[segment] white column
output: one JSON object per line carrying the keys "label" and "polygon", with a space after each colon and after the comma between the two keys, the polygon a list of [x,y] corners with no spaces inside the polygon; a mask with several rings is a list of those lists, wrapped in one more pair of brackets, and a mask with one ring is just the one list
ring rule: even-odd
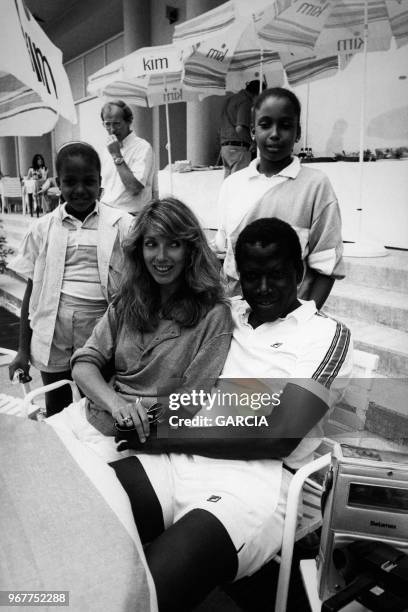
{"label": "white column", "polygon": [[[187,159],[194,164],[199,164],[212,165],[216,163],[219,151],[218,134],[219,119],[224,100],[223,97],[214,96],[207,98],[200,102],[187,102]],[[209,0],[186,0],[186,19],[190,19],[205,12],[214,8],[222,3],[221,1]]]}
{"label": "white column", "polygon": [[10,136],[11,137],[0,137],[0,169],[3,175],[16,176],[18,175],[16,155],[15,141],[14,137]]}
{"label": "white column", "polygon": [[[151,45],[151,29],[150,0],[123,0],[124,49],[125,56],[126,55],[140,48]],[[133,125],[134,133],[152,143],[153,138],[152,121],[152,110],[142,108],[132,105],[132,109],[134,117]]]}

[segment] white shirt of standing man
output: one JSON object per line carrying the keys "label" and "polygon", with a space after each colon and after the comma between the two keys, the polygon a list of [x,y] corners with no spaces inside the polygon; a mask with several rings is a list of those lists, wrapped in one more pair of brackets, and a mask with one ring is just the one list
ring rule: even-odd
{"label": "white shirt of standing man", "polygon": [[102,156],[102,186],[104,190],[101,199],[104,203],[121,209],[134,214],[139,212],[146,203],[150,200],[157,181],[154,157],[151,145],[143,139],[136,136],[131,130],[133,116],[130,108],[123,101],[116,101],[105,104],[101,113],[103,124],[108,134],[106,148]]}

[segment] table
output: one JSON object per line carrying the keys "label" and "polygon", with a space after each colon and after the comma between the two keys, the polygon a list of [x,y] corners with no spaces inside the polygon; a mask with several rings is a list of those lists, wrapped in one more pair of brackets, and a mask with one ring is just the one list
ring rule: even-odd
{"label": "table", "polygon": [[[211,169],[204,170],[196,170],[188,172],[173,172],[172,176],[173,184],[173,195],[188,205],[195,213],[205,228],[217,228],[218,224],[217,199],[219,190],[223,181],[224,175],[224,169],[215,170]],[[170,194],[170,180],[168,170],[163,170],[158,173],[159,177],[159,191],[160,197]]]}
{"label": "table", "polygon": [[[317,573],[316,564],[314,559],[300,560],[300,569],[302,578],[308,599],[312,612],[321,612],[321,600],[319,599],[317,587]],[[342,608],[342,612],[366,612],[368,609],[357,602],[353,602]]]}
{"label": "table", "polygon": [[[71,432],[53,429],[50,425],[0,413],[0,442],[1,456],[0,487],[2,494],[0,556],[0,590],[24,589],[29,591],[44,590],[70,591],[70,610],[97,612],[104,610],[111,612],[157,612],[157,601],[154,587],[134,521],[129,501],[114,472],[103,460],[79,442]],[[37,607],[36,611],[45,610],[45,606]]]}
{"label": "table", "polygon": [[[382,244],[393,248],[408,249],[408,158],[399,160],[385,160],[364,163],[362,170],[362,190],[363,224],[364,231]],[[198,216],[204,227],[216,228],[218,223],[217,198],[224,174],[223,170],[202,170],[182,173],[173,173],[173,195],[179,198],[191,207]],[[359,214],[356,210],[359,202],[360,164],[354,162],[310,163],[309,168],[317,168],[326,173],[332,183],[338,198],[342,215],[343,239],[347,241],[357,240],[358,222]],[[159,174],[159,192],[161,197],[170,193],[170,184],[168,170],[161,170]]]}
{"label": "table", "polygon": [[29,210],[28,199],[28,194],[33,194],[33,212],[35,212],[40,204],[38,197],[38,193],[44,183],[46,179],[32,179],[24,178],[22,184],[23,186],[22,190],[23,210],[23,215]]}

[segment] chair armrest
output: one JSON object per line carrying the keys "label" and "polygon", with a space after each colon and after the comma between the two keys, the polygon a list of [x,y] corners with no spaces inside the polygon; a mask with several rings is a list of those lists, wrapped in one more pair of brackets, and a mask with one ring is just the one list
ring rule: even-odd
{"label": "chair armrest", "polygon": [[23,401],[26,414],[30,414],[30,406],[32,406],[33,402],[32,400],[38,396],[61,387],[65,385],[70,385],[74,402],[80,401],[81,397],[77,386],[75,382],[71,380],[63,379],[38,388],[30,392],[25,396]]}
{"label": "chair armrest", "polygon": [[17,352],[13,350],[0,347],[0,366],[8,366],[16,356]]}
{"label": "chair armrest", "polygon": [[282,541],[281,560],[275,606],[275,612],[286,612],[286,608],[294,544],[296,535],[297,517],[300,497],[303,485],[307,478],[313,473],[329,465],[331,461],[331,453],[328,453],[312,461],[298,470],[292,479],[289,487],[287,500],[285,521]]}

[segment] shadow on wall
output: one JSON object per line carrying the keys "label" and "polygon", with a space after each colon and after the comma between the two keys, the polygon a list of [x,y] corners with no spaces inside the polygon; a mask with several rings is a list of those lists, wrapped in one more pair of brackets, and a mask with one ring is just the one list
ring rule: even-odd
{"label": "shadow on wall", "polygon": [[399,144],[404,145],[408,145],[408,106],[404,106],[383,113],[372,119],[368,124],[367,133],[369,137],[376,137],[384,139],[391,139],[401,141]]}
{"label": "shadow on wall", "polygon": [[348,125],[347,121],[344,119],[338,119],[334,124],[330,135],[327,141],[325,151],[325,155],[332,157],[335,154],[342,153],[344,146],[344,135],[347,129]]}

